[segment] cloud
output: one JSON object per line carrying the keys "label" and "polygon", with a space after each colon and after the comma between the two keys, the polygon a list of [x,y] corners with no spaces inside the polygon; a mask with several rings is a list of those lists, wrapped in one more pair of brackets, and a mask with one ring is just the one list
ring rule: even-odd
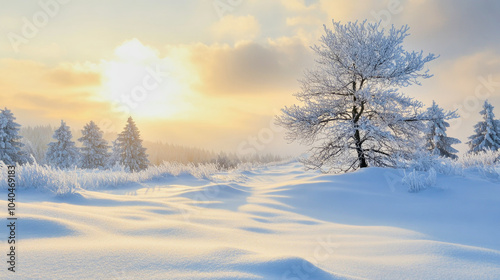
{"label": "cloud", "polygon": [[249,15],[247,16],[243,16],[225,15],[222,19],[218,21],[212,26],[211,30],[215,38],[225,40],[230,40],[235,42],[243,40],[251,40],[255,38],[259,35],[260,31],[260,26],[258,22],[255,17]]}
{"label": "cloud", "polygon": [[[470,98],[475,96],[475,92],[478,85],[482,84],[481,80],[491,78],[491,80],[500,82],[500,54],[492,50],[467,55],[465,55],[453,60],[446,60],[439,63],[440,58],[430,64],[429,67],[434,77],[424,81],[422,87],[415,86],[408,89],[411,94],[428,104],[435,100],[440,104],[445,106],[450,110]],[[487,94],[492,97],[500,95],[500,86],[495,93]],[[480,96],[487,95],[485,91],[481,90]]]}
{"label": "cloud", "polygon": [[286,21],[287,25],[291,26],[306,25],[321,26],[323,23],[321,19],[317,17],[313,16],[299,16],[295,17],[290,17],[286,19]]}
{"label": "cloud", "polygon": [[42,63],[31,60],[3,59],[0,62],[0,72],[5,79],[5,83],[3,83],[3,87],[10,87],[9,90],[19,91],[28,90],[32,87],[39,87],[43,89],[59,90],[60,86],[78,88],[92,86],[100,86],[100,73],[97,65],[89,63],[82,64],[76,63],[64,63],[54,66],[48,66]]}
{"label": "cloud", "polygon": [[[62,119],[66,119],[71,115],[70,119],[75,120],[81,120],[85,121],[97,118],[103,118],[111,109],[110,103],[105,102],[101,102],[93,100],[93,93],[87,92],[81,92],[69,94],[66,96],[53,96],[41,95],[35,92],[27,93],[21,92],[16,95],[16,99],[23,104],[23,108],[32,110],[36,110],[43,113],[38,115],[37,118]],[[105,112],[103,114],[99,112]]]}
{"label": "cloud", "polygon": [[190,51],[190,61],[198,74],[199,82],[195,86],[198,91],[210,95],[228,95],[235,96],[243,94],[256,95],[269,94],[273,91],[277,92],[288,89],[296,85],[296,80],[302,76],[304,70],[311,64],[311,53],[301,40],[297,38],[285,38],[277,40],[271,40],[264,44],[250,42],[238,44],[234,46],[220,45],[209,46],[205,45],[198,45]]}
{"label": "cloud", "polygon": [[309,10],[313,10],[318,8],[318,5],[316,0],[281,0],[281,4],[288,10],[293,11],[297,11],[301,12]]}
{"label": "cloud", "polygon": [[20,120],[31,123],[41,119],[52,120],[63,119],[81,120],[101,116],[109,112],[110,107],[99,101],[100,73],[90,64],[73,64],[65,63],[51,67],[44,64],[29,60],[2,59],[0,63],[0,75],[4,81],[0,85],[0,98],[6,106],[15,112],[20,111],[22,115],[16,114]]}
{"label": "cloud", "polygon": [[141,41],[136,38],[126,41],[116,48],[114,52],[115,56],[116,56],[122,60],[126,60],[127,61],[144,63],[149,61],[158,59],[159,53],[156,49],[149,46],[145,46]]}
{"label": "cloud", "polygon": [[73,87],[99,86],[101,83],[101,77],[100,73],[90,72],[83,72],[76,70],[72,68],[62,66],[47,71],[46,76],[48,80],[60,86]]}
{"label": "cloud", "polygon": [[385,7],[378,1],[363,0],[355,1],[328,0],[320,0],[320,4],[319,9],[325,13],[326,13],[330,22],[332,18],[336,21],[353,21],[358,20],[371,19],[371,11],[377,11]]}
{"label": "cloud", "polygon": [[486,1],[466,1],[462,0],[454,1],[447,0],[439,2],[439,16],[446,18],[446,24],[441,28],[430,31],[432,38],[439,42],[442,50],[451,56],[470,54],[490,48],[500,48],[500,31],[498,27],[498,10],[500,10],[500,2],[488,0]]}

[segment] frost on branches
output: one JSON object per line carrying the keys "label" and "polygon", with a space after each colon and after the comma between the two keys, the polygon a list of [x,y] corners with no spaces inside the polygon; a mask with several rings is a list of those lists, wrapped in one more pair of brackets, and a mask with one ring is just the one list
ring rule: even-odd
{"label": "frost on branches", "polygon": [[109,147],[106,140],[103,139],[103,133],[95,123],[92,121],[86,125],[82,131],[82,137],[77,140],[82,142],[80,165],[81,168],[93,169],[98,168],[102,169],[108,166],[109,155],[108,151]]}
{"label": "frost on branches", "polygon": [[433,101],[432,105],[427,111],[427,116],[429,120],[427,124],[426,137],[426,149],[431,152],[431,154],[443,157],[447,157],[452,159],[456,159],[459,157],[455,154],[459,152],[450,145],[462,143],[461,141],[455,138],[449,137],[447,136],[446,131],[450,124],[444,120],[458,118],[455,112],[445,112]]}
{"label": "frost on branches", "polygon": [[424,128],[425,112],[421,112],[422,104],[398,92],[398,88],[420,83],[419,79],[431,78],[427,71],[422,71],[426,63],[437,58],[434,54],[423,55],[423,52],[407,52],[402,47],[403,40],[409,35],[407,25],[397,29],[393,27],[387,31],[382,28],[380,23],[370,24],[365,21],[343,24],[333,21],[333,31],[324,26],[326,34],[321,37],[321,44],[311,47],[317,54],[317,68],[307,72],[302,82],[302,90],[294,95],[304,104],[284,108],[281,115],[277,117],[277,123],[288,129],[287,140],[296,141],[312,146],[308,158],[303,160],[307,167],[317,169],[328,167],[328,171],[348,171],[369,166],[394,166],[391,154],[409,154],[416,149],[418,136]]}
{"label": "frost on branches", "polygon": [[117,138],[116,140],[112,141],[112,145],[110,158],[108,162],[108,167],[111,168],[112,168],[120,164],[121,153],[121,149]]}
{"label": "frost on branches", "polygon": [[496,151],[500,149],[500,121],[495,119],[493,111],[494,107],[486,100],[483,106],[483,110],[479,113],[483,116],[484,121],[479,122],[474,126],[475,130],[475,134],[469,137],[470,141],[466,143],[469,145],[469,153],[476,153],[483,152],[489,150]]}
{"label": "frost on branches", "polygon": [[0,161],[1,161],[8,165],[17,164],[24,164],[28,162],[30,158],[28,154],[22,148],[25,146],[22,142],[22,137],[19,135],[20,125],[14,121],[16,119],[11,111],[6,108],[4,110],[0,110]]}
{"label": "frost on branches", "polygon": [[68,168],[74,166],[78,163],[79,157],[79,152],[77,147],[75,147],[75,144],[72,140],[72,134],[70,130],[69,126],[66,125],[64,121],[61,121],[61,126],[54,132],[53,138],[57,141],[49,143],[49,147],[46,153],[46,160],[49,165],[60,168]]}
{"label": "frost on branches", "polygon": [[149,162],[147,158],[146,152],[146,148],[142,147],[142,141],[140,138],[140,133],[137,127],[131,117],[129,117],[126,125],[123,132],[120,133],[116,141],[119,149],[120,157],[119,163],[123,166],[129,171],[133,172],[140,171],[147,168]]}

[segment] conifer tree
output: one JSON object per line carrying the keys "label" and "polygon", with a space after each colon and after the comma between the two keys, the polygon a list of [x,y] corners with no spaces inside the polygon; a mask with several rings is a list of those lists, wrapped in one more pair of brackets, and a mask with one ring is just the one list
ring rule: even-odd
{"label": "conifer tree", "polygon": [[80,167],[89,169],[102,168],[106,168],[109,159],[109,155],[107,141],[103,139],[103,133],[95,123],[92,121],[86,125],[82,131],[82,137],[77,140],[83,143],[82,144],[80,162]]}
{"label": "conifer tree", "polygon": [[500,121],[496,120],[493,111],[494,107],[486,100],[483,106],[483,110],[479,113],[483,116],[483,121],[478,122],[474,127],[475,129],[475,134],[469,137],[470,141],[466,143],[469,145],[469,153],[476,153],[489,150],[496,151],[500,149]]}
{"label": "conifer tree", "polygon": [[140,133],[135,123],[130,116],[127,121],[127,124],[124,129],[119,135],[117,139],[118,144],[120,153],[120,165],[124,166],[127,170],[131,172],[135,172],[140,171],[147,168],[149,161],[146,154],[146,149],[142,145],[142,141],[140,138]]}
{"label": "conifer tree", "polygon": [[0,160],[9,165],[17,163],[22,164],[29,162],[29,157],[28,153],[23,150],[24,145],[22,142],[22,136],[19,135],[20,125],[15,122],[15,118],[13,114],[9,109],[5,108],[4,110],[0,110]]}
{"label": "conifer tree", "polygon": [[454,112],[450,112],[446,113],[433,101],[432,105],[427,111],[428,116],[429,120],[427,124],[426,139],[426,149],[430,151],[432,154],[453,159],[457,159],[459,157],[455,154],[459,152],[450,145],[462,143],[457,138],[448,137],[446,131],[450,124],[444,120],[458,117]]}
{"label": "conifer tree", "polygon": [[72,134],[70,129],[63,120],[61,122],[61,126],[54,132],[53,138],[57,141],[49,143],[49,147],[46,154],[46,160],[49,165],[60,168],[67,168],[76,165],[78,161],[80,155],[77,147],[75,147],[75,144],[72,140]]}

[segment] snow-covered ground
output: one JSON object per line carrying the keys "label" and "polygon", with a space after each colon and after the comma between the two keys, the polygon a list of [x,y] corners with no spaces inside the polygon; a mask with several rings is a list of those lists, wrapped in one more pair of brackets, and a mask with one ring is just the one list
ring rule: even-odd
{"label": "snow-covered ground", "polygon": [[[215,174],[212,181],[185,175],[157,179],[140,184],[132,183],[117,188],[93,191],[88,190],[61,196],[30,190],[19,191],[18,259],[16,275],[7,271],[5,261],[0,274],[1,279],[329,279],[500,279],[500,185],[473,175],[465,176],[438,175],[436,187],[417,193],[409,193],[402,184],[398,170],[371,168],[343,175],[322,175],[316,172],[304,172],[301,163],[293,163],[259,168],[249,171]],[[6,238],[2,238],[2,248],[7,248]],[[8,236],[4,225],[0,235]]]}

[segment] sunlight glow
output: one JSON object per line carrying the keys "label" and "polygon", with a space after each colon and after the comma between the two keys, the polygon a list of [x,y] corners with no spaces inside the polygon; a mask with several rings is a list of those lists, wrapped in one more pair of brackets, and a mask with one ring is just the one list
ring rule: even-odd
{"label": "sunlight glow", "polygon": [[110,61],[105,61],[103,73],[104,79],[104,86],[103,95],[112,103],[115,110],[127,115],[131,115],[138,118],[159,119],[169,119],[181,117],[182,113],[189,109],[190,105],[186,98],[189,93],[188,86],[182,81],[176,70],[180,66],[172,59],[168,57],[161,58],[158,51],[143,45],[137,38],[124,43],[115,49],[115,58]]}

